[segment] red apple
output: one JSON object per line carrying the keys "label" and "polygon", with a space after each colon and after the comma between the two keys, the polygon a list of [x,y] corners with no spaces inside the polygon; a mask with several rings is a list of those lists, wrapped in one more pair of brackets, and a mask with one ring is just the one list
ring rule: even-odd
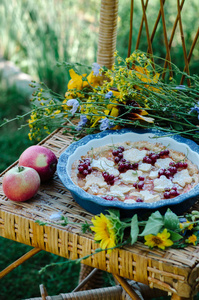
{"label": "red apple", "polygon": [[35,145],[27,148],[21,155],[19,159],[19,166],[24,166],[29,167],[35,169],[38,173],[42,182],[44,182],[48,180],[52,177],[56,170],[57,162],[57,158],[55,154],[49,149],[45,147],[39,145]]}
{"label": "red apple", "polygon": [[15,167],[11,169],[4,175],[2,184],[3,190],[5,194],[10,200],[17,201],[25,201],[31,198],[37,193],[40,186],[40,178],[38,174],[34,169],[27,167],[19,166],[21,167]]}

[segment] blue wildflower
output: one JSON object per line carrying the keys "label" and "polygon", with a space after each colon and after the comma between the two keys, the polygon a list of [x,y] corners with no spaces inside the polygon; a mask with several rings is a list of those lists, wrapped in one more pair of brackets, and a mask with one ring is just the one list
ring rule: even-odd
{"label": "blue wildflower", "polygon": [[179,222],[182,223],[187,222],[187,219],[185,217],[181,217],[180,219],[179,217]]}
{"label": "blue wildflower", "polygon": [[110,99],[113,95],[113,93],[114,92],[110,91],[106,93],[105,96],[106,99]]}
{"label": "blue wildflower", "polygon": [[72,114],[73,116],[77,110],[79,106],[79,102],[75,99],[69,99],[67,102],[67,106],[72,106],[72,109],[70,111]]}
{"label": "blue wildflower", "polygon": [[186,86],[184,85],[181,85],[174,87],[178,90],[186,90]]}
{"label": "blue wildflower", "polygon": [[[199,118],[199,106],[197,106],[195,103],[195,106],[191,108],[192,109],[188,112],[191,113],[194,111],[196,111],[198,114],[198,120]],[[199,102],[197,104],[199,105]]]}
{"label": "blue wildflower", "polygon": [[105,118],[99,121],[101,123],[100,126],[100,130],[103,131],[107,129],[109,129],[114,126],[113,122],[109,122],[111,121],[107,118]]}
{"label": "blue wildflower", "polygon": [[101,67],[100,66],[98,63],[93,63],[92,66],[93,75],[97,76],[98,74],[99,76],[99,71]]}
{"label": "blue wildflower", "polygon": [[80,115],[80,120],[77,126],[76,125],[76,130],[79,131],[84,127],[88,120],[86,116],[84,115]]}

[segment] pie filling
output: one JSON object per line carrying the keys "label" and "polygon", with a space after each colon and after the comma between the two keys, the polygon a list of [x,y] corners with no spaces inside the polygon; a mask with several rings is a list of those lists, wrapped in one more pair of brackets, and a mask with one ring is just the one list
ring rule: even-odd
{"label": "pie filling", "polygon": [[199,172],[197,166],[188,159],[185,154],[168,148],[159,143],[154,144],[146,141],[132,142],[127,141],[123,143],[111,144],[92,149],[84,156],[74,162],[72,166],[71,177],[74,183],[90,194],[99,196],[109,201],[121,201],[125,203],[129,203],[144,202],[148,203],[173,198],[188,191],[198,184],[199,180]]}

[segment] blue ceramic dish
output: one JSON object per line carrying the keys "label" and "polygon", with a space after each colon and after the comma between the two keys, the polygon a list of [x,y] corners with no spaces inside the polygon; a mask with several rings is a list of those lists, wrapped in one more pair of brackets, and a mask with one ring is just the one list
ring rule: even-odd
{"label": "blue ceramic dish", "polygon": [[58,175],[63,184],[71,193],[76,202],[84,209],[94,214],[103,213],[112,208],[120,210],[121,216],[128,217],[136,213],[139,215],[157,210],[163,213],[169,208],[178,215],[183,213],[195,203],[199,198],[199,184],[194,187],[193,189],[186,193],[178,196],[172,199],[161,200],[153,203],[137,203],[129,204],[118,201],[109,201],[97,196],[91,195],[73,183],[70,176],[71,168],[74,161],[80,159],[81,156],[86,154],[90,149],[112,143],[131,141],[143,141],[158,142],[174,150],[182,152],[186,154],[188,159],[190,159],[199,169],[199,145],[188,139],[183,138],[179,135],[169,136],[163,132],[155,130],[139,130],[124,129],[120,130],[109,130],[101,132],[100,133],[86,136],[80,140],[71,144],[61,155],[59,159],[57,169]]}

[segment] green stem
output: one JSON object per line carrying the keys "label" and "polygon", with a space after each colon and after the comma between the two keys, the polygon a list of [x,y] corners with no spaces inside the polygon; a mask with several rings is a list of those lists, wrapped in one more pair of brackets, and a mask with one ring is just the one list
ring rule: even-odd
{"label": "green stem", "polygon": [[[183,125],[184,127],[184,123],[179,121],[174,120],[163,117],[161,117],[157,115],[150,114],[150,116],[156,118],[157,120],[157,118],[161,120],[168,121],[169,123],[173,123]],[[192,125],[188,124],[186,126],[190,127],[194,127],[195,126],[196,127],[195,130],[197,129],[196,125]]]}
{"label": "green stem", "polygon": [[22,166],[18,166],[18,172],[20,172],[24,171],[25,168]]}
{"label": "green stem", "polygon": [[95,250],[96,251],[83,257],[78,259],[72,260],[74,261],[69,260],[65,262],[52,263],[47,265],[44,267],[40,269],[39,274],[43,273],[48,267],[60,265],[64,264],[73,263],[77,264],[78,263],[82,263],[80,262],[94,255],[104,251],[113,250],[117,248],[119,248],[125,245],[129,244],[129,240],[127,240],[113,247],[108,248],[104,249],[99,248]]}

